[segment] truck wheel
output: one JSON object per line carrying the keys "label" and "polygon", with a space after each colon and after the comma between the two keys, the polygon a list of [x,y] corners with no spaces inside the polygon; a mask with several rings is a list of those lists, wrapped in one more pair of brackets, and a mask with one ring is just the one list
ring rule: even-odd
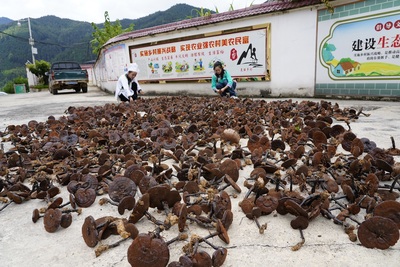
{"label": "truck wheel", "polygon": [[88,91],[88,89],[86,85],[85,87],[83,87],[81,88],[83,93],[87,93]]}
{"label": "truck wheel", "polygon": [[75,92],[78,93],[80,92],[80,88],[75,88]]}
{"label": "truck wheel", "polygon": [[52,91],[53,95],[57,95],[58,94],[58,90],[56,89],[52,89]]}

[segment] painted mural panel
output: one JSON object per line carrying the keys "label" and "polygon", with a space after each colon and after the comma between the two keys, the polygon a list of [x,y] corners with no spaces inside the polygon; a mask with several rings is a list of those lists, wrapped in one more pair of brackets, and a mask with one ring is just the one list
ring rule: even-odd
{"label": "painted mural panel", "polygon": [[103,64],[106,71],[104,75],[105,80],[110,81],[114,81],[118,80],[119,76],[124,73],[127,69],[126,50],[126,45],[124,44],[119,44],[110,47],[104,51],[104,60]]}
{"label": "painted mural panel", "polygon": [[130,47],[131,59],[138,64],[140,68],[140,79],[147,80],[164,80],[187,79],[196,79],[209,78],[213,72],[213,64],[217,61],[222,62],[234,77],[241,77],[264,76],[267,74],[266,55],[267,33],[267,29],[260,29],[210,37],[171,43],[138,48]]}
{"label": "painted mural panel", "polygon": [[360,80],[364,81],[375,80],[387,80],[400,79],[400,9],[394,9],[378,12],[370,12],[362,16],[341,20],[332,21],[332,20],[319,22],[318,26],[319,54],[319,63],[317,67],[317,83],[328,83],[333,80],[340,81]]}

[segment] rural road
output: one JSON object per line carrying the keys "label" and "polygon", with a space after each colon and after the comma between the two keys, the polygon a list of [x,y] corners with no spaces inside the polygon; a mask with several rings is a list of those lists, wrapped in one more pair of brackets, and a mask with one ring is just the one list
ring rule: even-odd
{"label": "rural road", "polygon": [[[361,246],[359,242],[351,242],[340,226],[328,221],[320,215],[304,232],[306,243],[299,251],[292,251],[291,247],[300,241],[299,232],[290,228],[290,216],[271,215],[260,218],[260,224],[269,223],[264,235],[260,235],[255,224],[241,213],[238,203],[247,190],[241,185],[243,191],[240,197],[232,198],[232,210],[236,217],[229,231],[231,242],[228,248],[228,256],[224,266],[393,266],[398,266],[398,257],[400,253],[400,242],[387,250],[369,249]],[[49,235],[43,228],[43,222],[32,224],[31,217],[32,211],[43,206],[41,201],[28,201],[22,205],[11,205],[0,213],[0,267],[14,266],[109,266],[128,267],[126,253],[129,242],[124,243],[96,259],[92,248],[87,247],[82,240],[81,227],[86,216],[91,215],[96,218],[106,215],[119,216],[111,205],[101,206],[97,203],[84,210],[81,216],[74,216],[74,223],[68,228]],[[30,120],[45,121],[50,114],[57,118],[64,115],[68,107],[104,105],[106,103],[116,103],[115,98],[92,86],[87,94],[63,93],[52,95],[47,91],[16,95],[0,96],[0,131],[4,131],[8,124],[27,124]],[[352,107],[358,110],[362,107],[366,115],[362,114],[358,120],[351,122],[350,126],[357,137],[366,137],[377,143],[378,147],[391,148],[391,135],[400,147],[400,102],[340,100],[327,100],[333,103],[337,102],[341,108]],[[243,185],[245,177],[249,177],[253,168],[247,165],[240,173],[238,184]],[[177,260],[182,253],[181,246],[170,246],[171,260]],[[141,232],[151,231],[153,227],[142,220],[137,224]],[[176,236],[176,231],[164,231],[163,236],[167,241]],[[63,186],[60,196],[67,200],[69,194]],[[212,242],[219,246],[226,246],[217,238],[213,238]],[[204,236],[208,234],[205,229],[195,233]],[[202,244],[202,249],[212,253],[212,249]],[[365,214],[360,213],[357,218],[362,221]],[[116,237],[106,243],[117,241]],[[233,193],[233,189],[227,189],[228,193]],[[158,216],[157,211],[152,211],[153,215]],[[263,99],[268,102],[277,99]],[[11,145],[6,143],[5,150]],[[300,101],[303,99],[293,99],[293,101]],[[400,157],[395,157],[397,163]]]}

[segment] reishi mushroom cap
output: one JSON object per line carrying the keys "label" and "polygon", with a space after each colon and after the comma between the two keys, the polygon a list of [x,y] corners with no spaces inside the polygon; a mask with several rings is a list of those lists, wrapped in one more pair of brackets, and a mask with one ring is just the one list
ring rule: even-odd
{"label": "reishi mushroom cap", "polygon": [[222,247],[214,251],[214,252],[212,256],[212,266],[215,267],[219,267],[223,265],[226,259],[228,252],[226,248],[222,248]]}
{"label": "reishi mushroom cap", "polygon": [[127,210],[133,210],[133,209],[135,205],[135,198],[133,196],[129,195],[127,196],[126,196],[119,202],[118,207],[118,211],[120,215],[123,215],[126,209]]}
{"label": "reishi mushroom cap", "polygon": [[85,242],[87,246],[91,247],[95,247],[97,245],[98,241],[98,232],[96,228],[96,223],[93,217],[91,216],[87,216],[89,217],[86,217],[84,222],[82,226],[82,235]]}
{"label": "reishi mushroom cap", "polygon": [[61,222],[62,214],[61,210],[59,209],[49,209],[45,212],[44,219],[44,227],[47,232],[52,233],[56,231],[59,227]]}
{"label": "reishi mushroom cap", "polygon": [[302,216],[299,216],[292,220],[290,224],[293,229],[299,229],[303,230],[307,228],[309,224],[308,219]]}
{"label": "reishi mushroom cap", "polygon": [[185,228],[186,224],[187,214],[187,207],[185,203],[184,202],[181,206],[179,213],[178,226],[179,232],[183,232]]}
{"label": "reishi mushroom cap", "polygon": [[136,203],[136,204],[129,218],[129,222],[134,223],[138,222],[144,215],[147,210],[148,210],[150,203],[150,197],[148,193],[145,193]]}
{"label": "reishi mushroom cap", "polygon": [[96,192],[94,189],[90,188],[80,188],[74,193],[75,201],[76,205],[80,207],[85,207],[85,208],[90,206],[95,202],[96,196]]}
{"label": "reishi mushroom cap", "polygon": [[113,180],[113,181],[109,186],[109,192],[108,192],[111,199],[116,202],[120,202],[125,196],[130,196],[134,197],[136,193],[137,189],[136,184],[130,179],[126,177],[118,177]]}
{"label": "reishi mushroom cap", "polygon": [[216,228],[218,233],[218,237],[227,244],[229,244],[230,240],[229,236],[226,229],[223,224],[221,220],[219,219],[218,218]]}
{"label": "reishi mushroom cap", "polygon": [[375,206],[374,210],[373,212],[374,216],[379,216],[384,217],[390,219],[396,223],[399,229],[400,229],[400,203],[396,201],[392,200],[388,200],[382,202]]}
{"label": "reishi mushroom cap", "polygon": [[132,266],[149,267],[163,267],[167,266],[170,258],[170,254],[168,246],[161,238],[156,237],[151,234],[139,234],[133,241],[129,247],[127,253],[128,261]]}
{"label": "reishi mushroom cap", "polygon": [[399,230],[395,222],[387,218],[382,217],[378,216],[375,216],[362,222],[358,229],[358,237],[362,245],[368,248],[386,249],[396,244],[399,238]]}

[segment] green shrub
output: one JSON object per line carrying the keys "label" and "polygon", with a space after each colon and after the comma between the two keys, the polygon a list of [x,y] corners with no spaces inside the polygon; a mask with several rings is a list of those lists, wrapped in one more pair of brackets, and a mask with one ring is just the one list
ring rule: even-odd
{"label": "green shrub", "polygon": [[36,85],[31,88],[34,88],[39,90],[48,89],[49,86],[45,84],[38,84],[40,85]]}
{"label": "green shrub", "polygon": [[7,82],[6,85],[2,88],[2,92],[3,91],[9,94],[14,94],[14,91],[13,82],[11,81]]}
{"label": "green shrub", "polygon": [[1,90],[9,94],[14,94],[14,84],[25,84],[25,87],[28,92],[29,90],[28,79],[24,77],[21,76],[16,78],[11,81],[7,82],[5,86]]}

